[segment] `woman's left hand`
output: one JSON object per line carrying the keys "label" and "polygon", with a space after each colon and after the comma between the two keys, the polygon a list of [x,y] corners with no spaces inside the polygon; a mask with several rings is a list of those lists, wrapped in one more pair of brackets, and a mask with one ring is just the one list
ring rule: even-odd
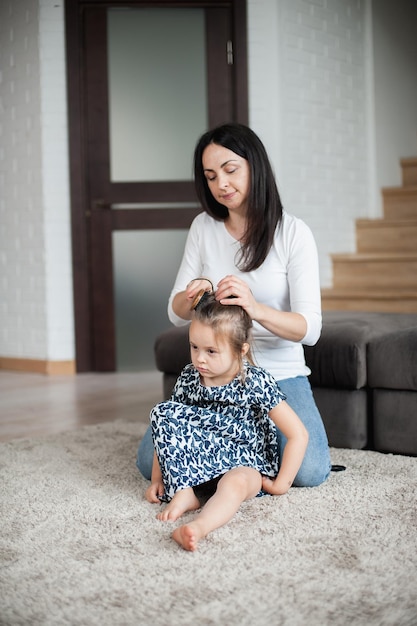
{"label": "woman's left hand", "polygon": [[258,304],[246,282],[233,275],[227,275],[226,277],[222,278],[218,284],[215,294],[216,299],[225,305],[239,305],[245,310],[252,319],[256,319],[256,311]]}
{"label": "woman's left hand", "polygon": [[240,278],[234,275],[227,275],[219,281],[215,294],[216,300],[220,301],[222,305],[239,305],[245,310],[252,320],[257,322],[273,334],[277,336],[290,341],[299,342],[305,337],[307,330],[307,322],[305,316],[297,312],[277,310],[256,300],[246,282]]}

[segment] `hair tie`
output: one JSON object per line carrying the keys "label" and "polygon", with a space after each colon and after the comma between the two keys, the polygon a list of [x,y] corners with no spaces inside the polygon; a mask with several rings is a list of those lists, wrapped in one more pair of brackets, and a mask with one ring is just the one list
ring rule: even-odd
{"label": "hair tie", "polygon": [[190,284],[195,281],[200,280],[204,280],[210,283],[211,287],[211,291],[213,292],[214,291],[214,287],[212,282],[209,278],[200,276],[202,277],[198,277],[191,280],[189,284]]}

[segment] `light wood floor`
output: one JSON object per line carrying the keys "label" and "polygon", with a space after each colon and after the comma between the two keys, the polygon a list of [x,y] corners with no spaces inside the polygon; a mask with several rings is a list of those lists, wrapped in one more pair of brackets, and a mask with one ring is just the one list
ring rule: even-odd
{"label": "light wood floor", "polygon": [[48,376],[18,372],[0,371],[0,441],[8,441],[16,438],[41,436],[76,429],[87,425],[110,421],[120,418],[148,423],[150,409],[158,402],[162,400],[162,374],[156,371],[133,373],[90,373],[71,376]]}

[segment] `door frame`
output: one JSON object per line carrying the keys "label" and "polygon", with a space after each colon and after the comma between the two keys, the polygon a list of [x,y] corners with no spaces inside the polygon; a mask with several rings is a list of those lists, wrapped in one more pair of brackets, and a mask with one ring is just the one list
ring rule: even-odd
{"label": "door frame", "polygon": [[[106,310],[113,301],[112,255],[111,231],[119,229],[124,230],[137,229],[137,224],[129,210],[110,211],[111,198],[107,197],[102,204],[89,187],[88,172],[88,150],[87,138],[91,129],[87,128],[86,44],[84,32],[87,9],[114,6],[145,7],[230,8],[232,16],[233,53],[232,80],[234,99],[232,104],[234,121],[248,124],[247,45],[246,0],[205,1],[185,0],[155,0],[151,2],[142,0],[65,0],[65,11],[69,140],[70,190],[73,272],[76,367],[76,372],[99,371],[113,371],[115,367],[115,344],[111,340],[104,342],[99,338],[115,336],[114,312],[107,315],[97,315],[97,311]],[[194,209],[175,209],[175,211],[158,209],[158,219],[152,210],[141,209],[141,228],[188,228],[196,213]],[[101,268],[104,291],[97,292],[93,288],[93,273],[97,267]],[[176,185],[180,186],[184,200],[194,200],[192,184],[179,181]],[[216,84],[216,74],[208,68],[208,83]],[[147,183],[151,197],[157,183]],[[128,197],[130,183],[122,183]],[[108,137],[99,137],[100,141],[108,142]]]}

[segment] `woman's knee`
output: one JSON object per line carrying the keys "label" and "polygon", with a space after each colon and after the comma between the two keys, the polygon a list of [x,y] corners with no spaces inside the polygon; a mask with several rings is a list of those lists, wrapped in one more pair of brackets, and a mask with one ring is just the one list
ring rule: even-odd
{"label": "woman's knee", "polygon": [[137,454],[136,463],[137,468],[146,479],[150,480],[152,471],[153,458],[154,454],[154,449],[152,437],[152,431],[150,426],[147,430],[144,436],[139,445]]}
{"label": "woman's knee", "polygon": [[164,427],[172,422],[176,424],[178,412],[182,405],[178,403],[169,400],[159,403],[152,408],[150,414],[150,421],[151,425],[155,430],[160,424],[164,424]]}
{"label": "woman's knee", "polygon": [[150,421],[151,425],[157,425],[160,421],[165,419],[167,414],[169,414],[169,402],[162,402],[157,404],[151,409],[150,414]]}
{"label": "woman's knee", "polygon": [[293,483],[293,486],[298,487],[314,487],[323,483],[329,476],[331,469],[330,454],[326,455],[322,455],[317,458],[306,456],[297,474]]}

